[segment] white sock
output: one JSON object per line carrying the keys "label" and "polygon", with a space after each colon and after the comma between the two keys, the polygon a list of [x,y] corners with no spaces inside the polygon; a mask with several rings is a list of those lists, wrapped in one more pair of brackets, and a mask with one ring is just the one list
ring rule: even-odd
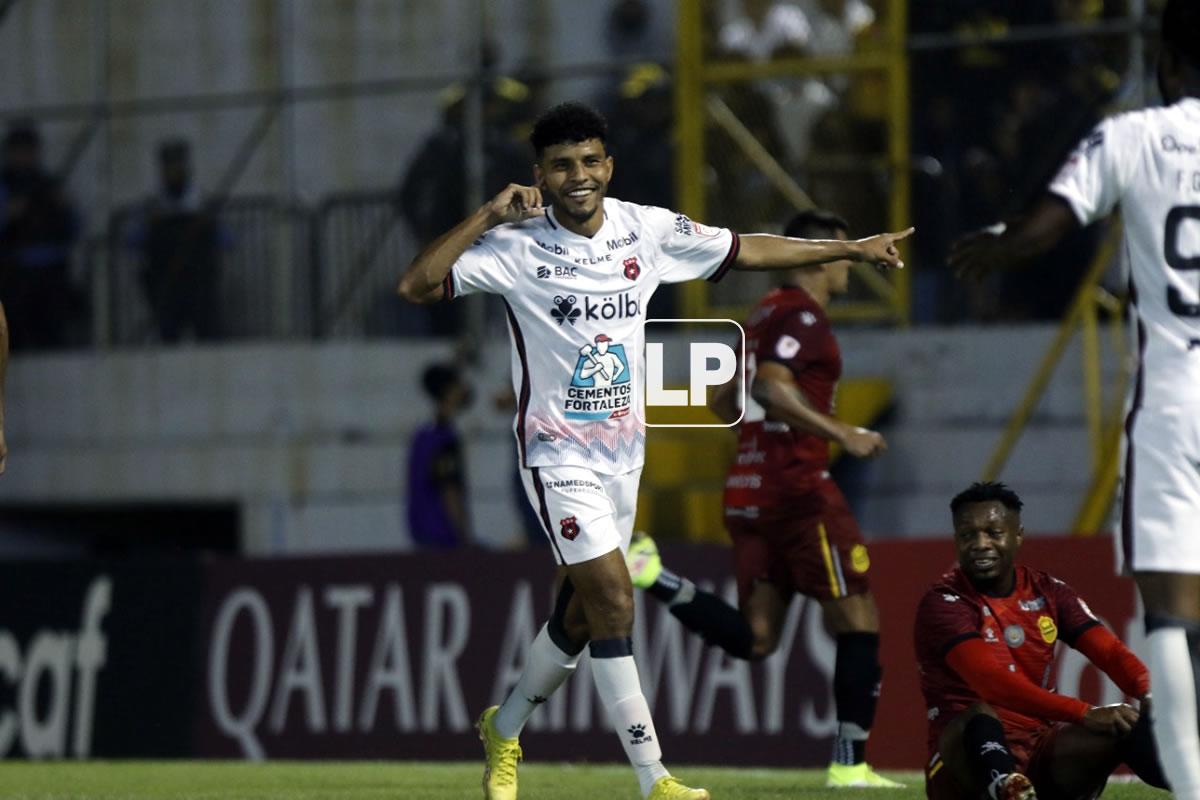
{"label": "white sock", "polygon": [[1147,637],[1150,652],[1153,728],[1160,761],[1175,798],[1200,799],[1200,741],[1198,737],[1196,684],[1185,629],[1177,626],[1164,626],[1151,631]]}
{"label": "white sock", "polygon": [[[598,693],[613,723],[627,756],[637,775],[643,797],[647,797],[656,781],[670,775],[661,762],[662,754],[648,706],[641,689],[633,655],[610,655],[605,652],[607,646],[622,640],[606,640],[592,643],[592,670]],[[632,652],[626,643],[624,652]]]}
{"label": "white sock", "polygon": [[581,654],[570,655],[562,651],[550,638],[546,625],[541,630],[530,646],[524,669],[520,678],[493,718],[493,724],[498,734],[505,738],[517,737],[536,708],[547,700],[575,670]]}

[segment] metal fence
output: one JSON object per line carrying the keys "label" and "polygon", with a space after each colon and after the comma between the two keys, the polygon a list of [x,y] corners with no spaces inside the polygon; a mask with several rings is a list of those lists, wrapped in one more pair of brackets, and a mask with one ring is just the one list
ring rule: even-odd
{"label": "metal fence", "polygon": [[[215,215],[219,251],[212,266],[216,272],[214,295],[190,299],[203,306],[195,312],[209,318],[204,332],[185,330],[181,335],[216,339],[305,338],[314,334],[314,276],[313,214],[300,205],[287,205],[270,196],[231,197]],[[120,347],[157,343],[164,338],[151,296],[154,281],[173,278],[155,274],[141,241],[146,223],[141,204],[121,208],[114,215],[102,246],[91,245],[84,249],[94,293],[100,292],[102,302],[92,306],[107,308],[107,319],[100,322],[102,338]],[[189,290],[189,276],[174,276],[180,293]]]}

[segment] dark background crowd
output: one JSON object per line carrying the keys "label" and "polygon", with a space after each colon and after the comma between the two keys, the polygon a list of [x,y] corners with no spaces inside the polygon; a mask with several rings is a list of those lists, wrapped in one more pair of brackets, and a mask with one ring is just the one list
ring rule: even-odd
{"label": "dark background crowd", "polygon": [[[1127,0],[1066,0],[1017,4],[995,0],[938,0],[909,15],[912,221],[922,233],[915,239],[913,317],[916,322],[1055,320],[1061,316],[1097,244],[1097,231],[1081,232],[1045,260],[1079,265],[1076,270],[1032,268],[978,287],[956,283],[943,267],[948,244],[960,233],[1014,215],[1040,191],[1070,148],[1106,112],[1139,101],[1144,82],[1127,35],[1056,35],[1013,44],[1006,34],[1123,19],[1129,12]],[[192,174],[193,142],[165,138],[154,153],[160,179],[143,200],[105,220],[88,220],[71,195],[69,178],[48,161],[36,120],[16,120],[7,125],[0,168],[0,297],[8,308],[14,351],[86,346],[92,337],[93,284],[80,255],[85,229],[100,230],[108,248],[135,263],[137,301],[148,310],[135,341],[168,343],[222,340],[234,330],[221,294],[240,243],[228,221],[221,193]],[[713,91],[817,205],[837,209],[858,230],[882,229],[888,221],[889,172],[878,165],[886,150],[888,108],[878,78],[867,73],[814,75],[742,82]],[[620,164],[610,192],[624,200],[675,207],[673,63],[668,44],[651,37],[653,17],[670,9],[647,0],[615,0],[604,31],[613,65],[587,98],[612,120],[610,150]],[[707,0],[704,45],[707,59],[752,62],[798,57],[838,57],[885,47],[891,4],[873,0]],[[395,170],[391,209],[414,251],[463,217],[467,167],[467,86],[455,83],[440,94],[440,118],[409,162]],[[527,132],[537,111],[557,99],[553,83],[518,69],[501,70],[499,45],[488,44],[483,63],[483,184],[485,191],[530,178]],[[773,230],[794,207],[762,174],[722,126],[707,126],[705,180],[708,222],[745,230]],[[412,309],[382,295],[376,306],[400,321],[375,326],[375,332],[449,336],[462,330],[461,308]]]}

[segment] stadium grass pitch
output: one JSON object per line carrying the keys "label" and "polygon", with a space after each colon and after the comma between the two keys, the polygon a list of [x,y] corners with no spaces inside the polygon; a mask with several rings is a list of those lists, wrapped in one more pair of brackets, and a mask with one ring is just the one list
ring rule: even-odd
{"label": "stadium grass pitch", "polygon": [[[16,800],[211,800],[226,798],[245,800],[470,800],[480,797],[481,763],[377,762],[222,762],[200,761],[148,762],[56,762],[0,762],[0,798]],[[823,789],[824,771],[674,766],[675,773],[688,784],[708,787],[716,800],[778,800],[800,798],[848,800],[864,793]],[[565,798],[639,799],[636,783],[627,766],[534,764],[521,766],[521,800],[561,800]],[[920,773],[884,773],[909,784],[906,790],[865,792],[882,800],[915,800],[924,796]],[[1140,784],[1112,784],[1105,793],[1106,800],[1137,800],[1169,796]]]}

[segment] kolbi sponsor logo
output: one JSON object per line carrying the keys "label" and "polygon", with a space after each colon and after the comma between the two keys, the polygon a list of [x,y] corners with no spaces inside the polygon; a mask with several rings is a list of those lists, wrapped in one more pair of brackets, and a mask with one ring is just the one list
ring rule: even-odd
{"label": "kolbi sponsor logo", "polygon": [[597,321],[602,320],[620,320],[640,317],[642,310],[641,295],[630,292],[624,292],[614,297],[607,297],[593,301],[590,297],[584,295],[584,315],[587,320]]}
{"label": "kolbi sponsor logo", "polygon": [[550,310],[550,315],[561,327],[565,322],[569,322],[573,327],[582,312],[576,307],[577,299],[575,295],[568,295],[566,296],[555,296],[553,300],[555,307]]}
{"label": "kolbi sponsor logo", "polygon": [[1032,600],[1019,600],[1018,605],[1021,610],[1030,612],[1037,611],[1045,608],[1046,602],[1045,598],[1040,596]]}

